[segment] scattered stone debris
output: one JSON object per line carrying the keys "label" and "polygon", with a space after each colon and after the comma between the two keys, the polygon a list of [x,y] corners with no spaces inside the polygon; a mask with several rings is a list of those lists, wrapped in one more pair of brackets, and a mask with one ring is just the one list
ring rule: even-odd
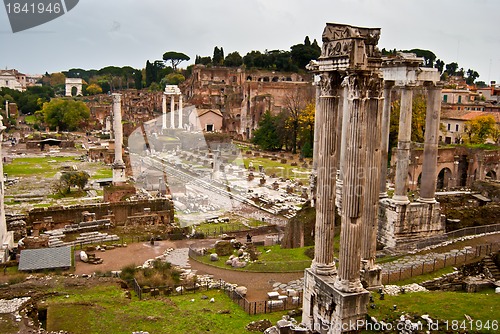
{"label": "scattered stone debris", "polygon": [[415,283],[412,284],[404,285],[405,286],[389,285],[385,285],[383,289],[384,294],[395,296],[399,295],[400,293],[425,292],[429,291],[425,288]]}
{"label": "scattered stone debris", "polygon": [[248,331],[263,332],[267,329],[272,326],[272,325],[271,321],[267,319],[262,319],[264,320],[254,321],[250,323],[245,327]]}
{"label": "scattered stone debris", "polygon": [[13,313],[19,310],[22,306],[24,304],[29,301],[32,297],[24,297],[22,298],[16,298],[8,300],[4,299],[0,299],[0,314],[11,313]]}

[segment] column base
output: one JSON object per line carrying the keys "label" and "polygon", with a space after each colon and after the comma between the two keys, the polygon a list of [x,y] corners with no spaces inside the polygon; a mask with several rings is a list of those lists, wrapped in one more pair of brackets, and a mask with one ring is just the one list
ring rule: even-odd
{"label": "column base", "polygon": [[311,264],[311,269],[315,274],[323,276],[333,276],[337,275],[337,270],[335,264],[336,263],[328,264],[319,264],[313,261],[312,266]]}
{"label": "column base", "polygon": [[434,204],[437,203],[436,199],[434,198],[423,198],[421,197],[416,200],[419,202],[426,203],[430,204]]}
{"label": "column base", "polygon": [[382,270],[380,266],[379,265],[375,265],[371,266],[367,265],[361,272],[361,278],[363,286],[369,291],[376,290],[381,287],[382,287],[382,276],[381,274]]}
{"label": "column base", "polygon": [[388,193],[386,192],[380,192],[379,195],[379,199],[388,198]]}
{"label": "column base", "polygon": [[346,280],[342,280],[339,278],[335,281],[334,285],[337,290],[347,293],[356,293],[364,291],[364,288],[361,282],[361,278],[358,278],[353,281]]}
{"label": "column base", "polygon": [[410,202],[407,196],[398,195],[394,195],[392,198],[392,200],[395,204],[406,205],[410,204]]}
{"label": "column base", "polygon": [[330,334],[353,333],[357,333],[363,329],[367,312],[367,305],[369,301],[369,292],[363,289],[359,292],[353,293],[347,293],[339,290],[334,286],[335,278],[331,277],[318,276],[310,269],[306,269],[305,274],[302,321],[312,333]]}

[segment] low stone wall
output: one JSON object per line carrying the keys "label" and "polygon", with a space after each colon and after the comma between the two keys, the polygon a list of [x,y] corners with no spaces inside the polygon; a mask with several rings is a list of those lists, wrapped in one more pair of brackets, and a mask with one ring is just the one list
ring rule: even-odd
{"label": "low stone wall", "polygon": [[87,211],[95,214],[95,219],[106,219],[111,213],[114,217],[114,223],[118,225],[122,225],[126,223],[128,217],[144,213],[144,209],[149,208],[151,213],[162,213],[164,223],[169,224],[174,222],[174,209],[172,201],[168,199],[163,198],[159,199],[111,203],[102,203],[85,205],[63,206],[44,208],[40,208],[29,210],[27,222],[30,225],[38,221],[44,221],[46,217],[52,217],[52,221],[55,225],[66,224],[75,224],[81,221],[83,212]]}

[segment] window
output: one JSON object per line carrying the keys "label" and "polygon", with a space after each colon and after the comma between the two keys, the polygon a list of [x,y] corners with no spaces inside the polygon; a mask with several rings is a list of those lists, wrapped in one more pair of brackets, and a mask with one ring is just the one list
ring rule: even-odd
{"label": "window", "polygon": [[447,103],[447,99],[449,97],[446,95],[444,95],[443,98],[444,103]]}
{"label": "window", "polygon": [[457,110],[461,110],[461,106],[460,108],[459,106]]}
{"label": "window", "polygon": [[462,101],[462,96],[459,95],[458,98],[458,103],[461,103]]}
{"label": "window", "polygon": [[458,133],[459,129],[459,124],[456,124],[455,128],[455,132],[456,130]]}
{"label": "window", "polygon": [[451,124],[448,123],[447,125],[447,129],[448,131],[451,130]]}

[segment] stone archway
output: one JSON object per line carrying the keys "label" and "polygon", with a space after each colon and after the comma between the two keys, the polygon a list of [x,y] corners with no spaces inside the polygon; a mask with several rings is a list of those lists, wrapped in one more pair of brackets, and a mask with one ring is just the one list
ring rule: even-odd
{"label": "stone archway", "polygon": [[447,189],[449,186],[449,181],[452,176],[452,173],[450,169],[445,167],[446,168],[441,169],[441,170],[438,174],[436,188],[439,190]]}
{"label": "stone archway", "polygon": [[[80,78],[66,78],[65,83],[65,94],[67,97],[76,96],[82,95],[83,80]],[[74,88],[76,88],[76,92],[74,92]]]}
{"label": "stone archway", "polygon": [[486,178],[492,180],[497,180],[497,175],[495,171],[493,170],[491,170],[486,173]]}

